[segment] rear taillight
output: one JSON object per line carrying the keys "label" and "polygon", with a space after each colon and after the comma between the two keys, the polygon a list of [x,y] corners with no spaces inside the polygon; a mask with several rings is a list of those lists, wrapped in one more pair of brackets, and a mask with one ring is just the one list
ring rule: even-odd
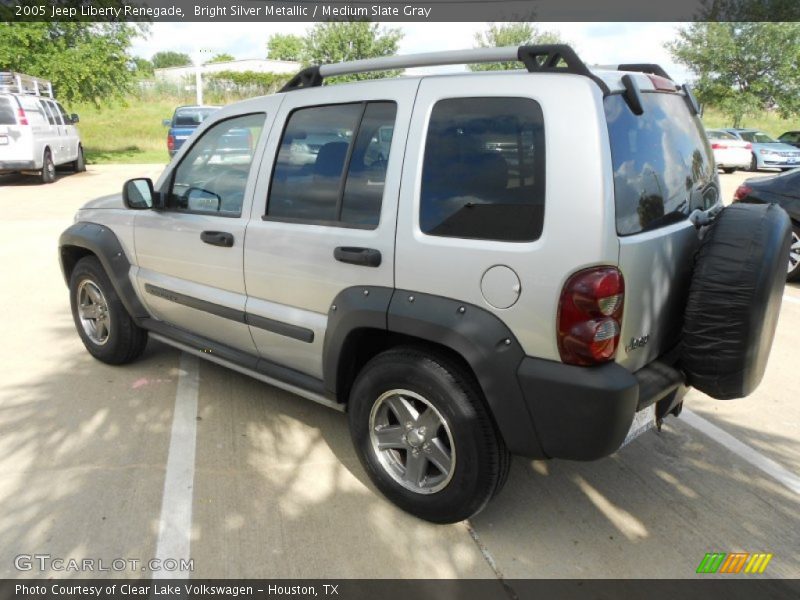
{"label": "rear taillight", "polygon": [[29,124],[25,111],[22,107],[18,107],[18,121],[19,125],[27,125]]}
{"label": "rear taillight", "polygon": [[736,190],[734,194],[734,202],[738,202],[744,199],[752,192],[752,188],[742,183]]}
{"label": "rear taillight", "polygon": [[613,359],[619,342],[624,301],[624,281],[621,273],[616,267],[595,267],[578,272],[567,281],[563,288],[559,302],[557,341],[561,359],[564,363],[583,366],[599,364]]}
{"label": "rear taillight", "polygon": [[168,151],[170,151],[170,152],[174,151],[175,143],[175,139],[173,135],[169,133],[167,140]]}
{"label": "rear taillight", "polygon": [[728,148],[728,146],[722,143],[712,143],[711,146],[712,150],[723,150]]}
{"label": "rear taillight", "polygon": [[748,142],[745,146],[746,149],[748,150],[752,150],[752,144]]}

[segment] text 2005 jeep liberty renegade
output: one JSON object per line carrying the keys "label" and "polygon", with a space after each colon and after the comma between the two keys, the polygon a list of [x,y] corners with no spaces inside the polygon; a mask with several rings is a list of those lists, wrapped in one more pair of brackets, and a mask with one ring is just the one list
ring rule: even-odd
{"label": "text 2005 jeep liberty renegade", "polygon": [[[648,426],[680,411],[687,385],[720,399],[746,396],[760,383],[776,326],[790,238],[788,216],[773,205],[736,205],[722,209],[715,166],[691,91],[672,82],[660,66],[642,64],[590,70],[567,45],[469,50],[375,59],[305,68],[278,93],[224,107],[203,123],[180,150],[155,185],[147,179],[128,180],[121,195],[88,202],[60,240],[60,256],[78,332],[90,354],[117,365],[137,358],[149,336],[347,413],[355,449],[374,484],[397,505],[425,520],[451,523],[479,512],[504,484],[511,455],[586,460],[607,456]],[[386,79],[323,87],[329,76],[416,66],[520,60],[523,70]]]}

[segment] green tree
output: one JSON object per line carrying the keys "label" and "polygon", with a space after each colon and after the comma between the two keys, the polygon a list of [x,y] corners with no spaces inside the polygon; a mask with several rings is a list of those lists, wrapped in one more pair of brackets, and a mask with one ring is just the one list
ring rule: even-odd
{"label": "green tree", "polygon": [[274,34],[269,39],[267,43],[267,55],[269,59],[277,60],[296,61],[301,61],[303,56],[304,46],[304,39],[300,36],[289,34]]}
{"label": "green tree", "polygon": [[800,113],[800,42],[800,23],[782,22],[695,22],[678,29],[677,39],[666,45],[676,61],[686,66],[696,75],[695,92],[700,101],[719,108],[730,118],[733,126],[740,126],[745,116],[756,114],[767,109],[776,109],[785,119]]}
{"label": "green tree", "polygon": [[192,59],[188,54],[171,51],[163,51],[155,53],[152,57],[151,60],[155,69],[164,68],[186,66],[192,65]]}
{"label": "green tree", "polygon": [[[312,64],[331,63],[392,55],[397,53],[398,45],[404,34],[398,29],[381,28],[379,24],[362,21],[354,22],[333,22],[317,23],[306,33],[302,57],[303,62]],[[383,71],[357,74],[333,78],[332,81],[349,81],[398,76],[399,71]]]}
{"label": "green tree", "polygon": [[[551,31],[540,31],[537,26],[531,23],[508,23],[502,24],[490,23],[485,31],[475,34],[476,48],[496,47],[564,43],[557,32]],[[519,62],[503,62],[499,63],[485,63],[469,65],[469,69],[475,71],[518,69],[522,67]]]}
{"label": "green tree", "polygon": [[211,58],[206,64],[215,63],[235,61],[237,59],[233,55],[226,53],[218,53]]}
{"label": "green tree", "polygon": [[0,70],[12,70],[47,79],[52,82],[59,98],[67,102],[89,101],[97,105],[125,95],[134,77],[134,69],[129,52],[132,41],[143,29],[137,26],[121,23],[60,22],[46,23],[18,23],[0,22]]}
{"label": "green tree", "polygon": [[152,62],[146,59],[139,57],[134,57],[132,60],[134,66],[134,70],[136,77],[141,78],[152,78],[154,74]]}

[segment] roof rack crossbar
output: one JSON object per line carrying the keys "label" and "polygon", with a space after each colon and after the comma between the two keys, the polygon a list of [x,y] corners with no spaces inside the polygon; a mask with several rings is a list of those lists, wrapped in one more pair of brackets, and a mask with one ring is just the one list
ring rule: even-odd
{"label": "roof rack crossbar", "polygon": [[672,79],[669,75],[660,65],[652,63],[633,63],[629,64],[621,64],[616,68],[620,71],[637,72],[659,76],[668,79],[672,81]]}
{"label": "roof rack crossbar", "polygon": [[10,71],[0,72],[0,92],[40,96],[46,96],[53,98],[53,90],[51,82],[43,79],[23,74]]}
{"label": "roof rack crossbar", "polygon": [[320,86],[325,78],[329,77],[386,70],[392,70],[419,67],[521,61],[529,72],[569,73],[582,75],[592,78],[606,94],[608,89],[600,79],[593,75],[570,46],[562,44],[481,48],[382,57],[308,67],[293,77],[280,91],[285,92],[303,88]]}

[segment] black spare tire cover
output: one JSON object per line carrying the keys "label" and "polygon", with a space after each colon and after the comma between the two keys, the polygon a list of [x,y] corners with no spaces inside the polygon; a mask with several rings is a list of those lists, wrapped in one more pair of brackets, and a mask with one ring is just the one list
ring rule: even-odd
{"label": "black spare tire cover", "polygon": [[706,231],[697,251],[684,320],[681,363],[689,384],[716,399],[732,399],[746,396],[755,390],[763,376],[773,339],[782,299],[791,231],[789,217],[778,205],[734,204],[722,210]]}

